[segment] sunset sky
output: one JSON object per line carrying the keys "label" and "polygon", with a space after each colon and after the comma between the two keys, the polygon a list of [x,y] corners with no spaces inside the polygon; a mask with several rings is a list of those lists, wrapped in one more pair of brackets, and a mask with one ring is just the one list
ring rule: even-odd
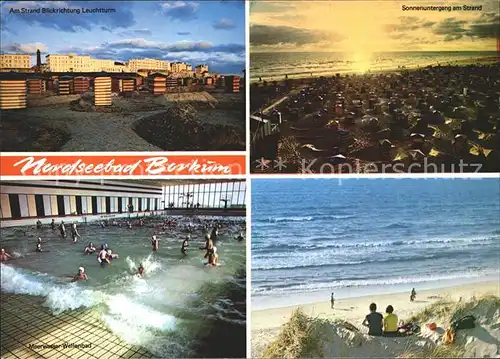
{"label": "sunset sky", "polygon": [[409,2],[387,1],[288,1],[272,2],[265,0],[252,0],[250,11],[251,28],[250,32],[251,52],[296,51],[312,52],[333,51],[379,52],[386,51],[495,51],[497,39],[500,35],[499,27],[498,0],[470,1],[470,4],[483,5],[482,11],[402,11],[402,5],[410,6],[439,5],[451,6],[463,5],[464,1],[426,1],[416,0]]}
{"label": "sunset sky", "polygon": [[[154,58],[172,61],[184,61],[194,65],[207,62],[211,70],[223,73],[233,73],[240,74],[245,65],[245,8],[243,0],[233,1],[123,1],[117,2],[107,1],[10,1],[1,3],[1,51],[7,53],[25,53],[34,55],[39,48],[44,58],[46,54],[65,54],[70,53],[120,61],[126,61],[132,58]],[[13,14],[10,9],[29,9],[48,8],[80,9],[85,8],[114,8],[114,13],[100,14]]]}

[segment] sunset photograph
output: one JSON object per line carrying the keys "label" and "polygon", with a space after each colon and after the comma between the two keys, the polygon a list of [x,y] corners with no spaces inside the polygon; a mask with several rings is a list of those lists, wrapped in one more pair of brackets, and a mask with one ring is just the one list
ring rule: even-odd
{"label": "sunset photograph", "polygon": [[464,5],[456,1],[427,4],[419,1],[410,4],[393,1],[284,1],[278,2],[252,1],[250,7],[250,86],[252,170],[256,173],[281,173],[453,172],[496,171],[500,162],[498,142],[499,95],[497,90],[500,76],[498,1],[487,1],[479,5]]}

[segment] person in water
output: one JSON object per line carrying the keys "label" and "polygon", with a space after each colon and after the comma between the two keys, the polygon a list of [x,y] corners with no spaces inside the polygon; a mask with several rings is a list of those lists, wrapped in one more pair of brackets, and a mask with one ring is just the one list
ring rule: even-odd
{"label": "person in water", "polygon": [[218,239],[219,232],[217,226],[214,226],[212,229],[210,236],[210,237],[214,244],[215,244]]}
{"label": "person in water", "polygon": [[71,232],[73,241],[73,243],[76,243],[79,237],[80,239],[81,237],[77,230],[77,226],[76,223],[73,223],[71,228]]}
{"label": "person in water", "polygon": [[96,249],[91,241],[85,248],[84,253],[85,254],[90,254],[95,252],[96,250]]}
{"label": "person in water", "polygon": [[415,300],[416,296],[417,292],[416,294],[415,288],[412,288],[412,290],[410,296],[410,301],[413,302]]}
{"label": "person in water", "polygon": [[54,219],[52,219],[51,224],[51,229],[54,230],[56,229],[56,224]]}
{"label": "person in water", "polygon": [[107,249],[106,254],[106,258],[108,259],[108,263],[109,263],[114,259],[118,259],[118,254],[114,253],[113,253],[111,249]]}
{"label": "person in water", "polygon": [[42,222],[39,220],[37,220],[36,224],[36,228],[38,229],[42,229],[43,225],[42,227]]}
{"label": "person in water", "polygon": [[43,251],[42,248],[42,240],[39,236],[38,239],[37,244],[36,246],[36,250],[34,251],[38,252],[42,252]]}
{"label": "person in water", "polygon": [[238,236],[237,235],[236,240],[240,242],[244,240],[245,239],[241,231]]}
{"label": "person in water", "polygon": [[377,312],[376,313],[377,307],[375,303],[371,303],[369,307],[370,312],[365,318],[362,325],[368,327],[368,335],[377,336],[381,336],[383,329],[383,315]]}
{"label": "person in water", "polygon": [[11,255],[10,255],[5,251],[6,250],[2,248],[1,250],[0,257],[0,261],[6,261],[10,259],[12,259]]}
{"label": "person in water", "polygon": [[145,268],[144,270],[144,268],[142,263],[141,263],[138,269],[136,274],[142,276],[143,276]]}
{"label": "person in water", "polygon": [[335,308],[334,307],[335,301],[334,294],[332,291],[331,296],[331,300],[330,298],[331,305],[331,309]]}
{"label": "person in water", "polygon": [[153,251],[158,251],[159,247],[159,241],[156,235],[154,235],[152,236],[152,240],[151,242]]}
{"label": "person in water", "polygon": [[100,251],[97,256],[97,259],[101,266],[105,266],[105,265],[110,263],[107,257],[107,252],[103,245]]}
{"label": "person in water", "polygon": [[84,267],[79,267],[78,272],[78,274],[77,274],[73,277],[72,282],[75,282],[81,280],[88,280],[88,276],[84,273]]}
{"label": "person in water", "polygon": [[214,246],[212,246],[208,259],[207,265],[212,266],[217,266],[218,259],[217,248]]}
{"label": "person in water", "polygon": [[188,234],[184,240],[182,244],[181,251],[184,256],[187,256],[187,250],[189,246],[189,240],[190,238]]}
{"label": "person in water", "polygon": [[60,233],[62,238],[65,239],[66,237],[66,229],[63,221],[61,221],[61,223],[59,227]]}
{"label": "person in water", "polygon": [[393,313],[394,309],[392,305],[388,305],[386,309],[386,314],[384,317],[383,326],[384,331],[383,334],[384,336],[393,337],[398,335],[398,316]]}

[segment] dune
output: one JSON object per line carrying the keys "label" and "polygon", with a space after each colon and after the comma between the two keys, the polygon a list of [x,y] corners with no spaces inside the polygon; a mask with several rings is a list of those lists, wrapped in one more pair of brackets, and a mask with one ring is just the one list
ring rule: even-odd
{"label": "dune", "polygon": [[[368,357],[402,358],[500,358],[500,295],[498,283],[487,282],[478,284],[418,292],[417,302],[409,303],[407,293],[344,299],[335,303],[335,309],[331,309],[329,302],[301,306],[258,311],[252,313],[252,357],[271,358],[330,358],[334,357],[351,358]],[[368,336],[361,323],[368,310],[368,306],[372,301],[380,305],[378,311],[383,312],[386,305],[393,304],[400,320],[416,323],[421,327],[420,333],[402,337],[392,338]],[[476,319],[476,328],[457,330],[454,344],[442,344],[443,333],[450,327],[451,321],[466,315],[473,315]],[[432,331],[426,326],[430,323],[436,323],[437,329]]]}

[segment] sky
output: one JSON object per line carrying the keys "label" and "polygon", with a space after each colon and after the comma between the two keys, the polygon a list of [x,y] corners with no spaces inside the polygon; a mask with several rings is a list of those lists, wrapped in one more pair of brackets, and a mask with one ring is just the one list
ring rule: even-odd
{"label": "sky", "polygon": [[[429,1],[415,0],[402,2],[389,0],[381,1],[312,1],[287,1],[275,2],[263,0],[253,0],[250,4],[250,52],[329,52],[337,52],[361,51],[369,53],[388,51],[495,51],[500,32],[499,0],[469,1]],[[422,6],[426,5],[445,6],[457,6],[466,3],[473,5],[482,5],[482,11],[414,11],[403,10],[402,6]]]}
{"label": "sky", "polygon": [[[195,65],[205,63],[209,65],[209,70],[225,74],[240,74],[245,67],[245,6],[243,0],[223,1],[122,1],[118,2],[86,1],[49,1],[1,2],[1,51],[5,53],[24,53],[35,54],[38,48],[42,52],[42,63],[46,54],[68,54],[89,55],[96,58],[126,61],[132,58],[153,58],[171,61],[183,61]],[[86,9],[103,8],[116,9],[115,13],[45,14],[13,14],[9,9],[30,9],[43,8]],[[36,61],[33,56],[32,65]]]}

